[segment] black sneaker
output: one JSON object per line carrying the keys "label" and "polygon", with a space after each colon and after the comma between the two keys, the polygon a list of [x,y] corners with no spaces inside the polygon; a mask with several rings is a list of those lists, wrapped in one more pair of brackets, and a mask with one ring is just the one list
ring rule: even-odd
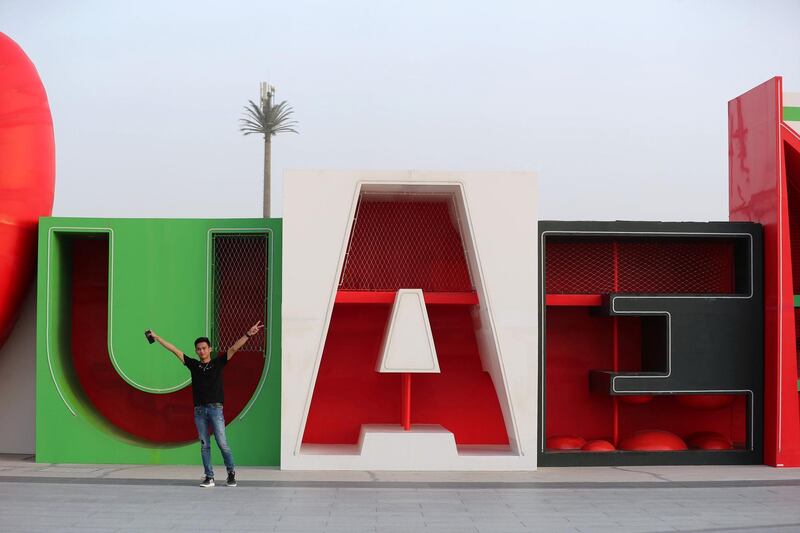
{"label": "black sneaker", "polygon": [[230,487],[236,487],[237,483],[235,477],[235,472],[229,472],[227,478],[226,485]]}
{"label": "black sneaker", "polygon": [[215,486],[215,483],[214,478],[206,476],[200,484],[200,486],[206,488]]}

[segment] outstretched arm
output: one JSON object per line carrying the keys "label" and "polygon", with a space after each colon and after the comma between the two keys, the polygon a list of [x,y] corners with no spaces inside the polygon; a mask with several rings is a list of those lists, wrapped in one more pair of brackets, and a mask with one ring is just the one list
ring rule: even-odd
{"label": "outstretched arm", "polygon": [[182,351],[169,342],[163,339],[151,330],[151,334],[154,339],[165,348],[171,352],[183,363],[184,361],[184,355]]}
{"label": "outstretched arm", "polygon": [[258,332],[265,327],[263,326],[260,320],[254,325],[248,331],[229,348],[227,352],[227,359],[230,360],[233,356],[249,339],[251,337],[258,333]]}

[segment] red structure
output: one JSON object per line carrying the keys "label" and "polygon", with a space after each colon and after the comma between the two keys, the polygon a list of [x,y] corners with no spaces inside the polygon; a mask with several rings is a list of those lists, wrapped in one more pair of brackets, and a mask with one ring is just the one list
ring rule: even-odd
{"label": "red structure", "polygon": [[800,135],[783,121],[782,78],[776,77],[729,102],[729,211],[731,221],[752,221],[762,223],[764,232],[765,426],[764,462],[773,466],[800,466],[800,410],[798,406],[798,326],[795,300],[800,292]]}
{"label": "red structure", "polygon": [[17,44],[4,34],[0,34],[0,347],[5,342],[17,317],[19,305],[27,290],[36,268],[37,225],[39,217],[51,214],[53,200],[55,173],[55,152],[52,120],[45,91],[34,65]]}
{"label": "red structure", "polygon": [[[489,374],[482,368],[472,309],[478,303],[450,198],[417,196],[393,197],[362,195],[351,235],[303,438],[305,444],[357,444],[362,424],[398,424],[407,429],[413,424],[438,424],[452,432],[458,445],[508,445],[508,438],[496,392]],[[441,374],[389,374],[376,372],[375,367],[396,291],[402,288],[421,288],[423,292],[441,370]]]}

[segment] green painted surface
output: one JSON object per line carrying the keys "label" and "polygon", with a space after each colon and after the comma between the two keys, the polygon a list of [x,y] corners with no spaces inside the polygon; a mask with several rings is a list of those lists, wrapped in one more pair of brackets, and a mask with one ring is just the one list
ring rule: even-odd
{"label": "green painted surface", "polygon": [[[193,339],[210,331],[212,317],[209,284],[212,233],[251,232],[268,234],[269,287],[267,337],[268,360],[259,393],[249,409],[228,425],[227,433],[238,465],[279,465],[280,398],[281,220],[277,219],[79,219],[50,217],[40,219],[37,300],[36,454],[38,462],[181,464],[199,463],[199,445],[195,442],[178,445],[158,445],[132,438],[115,429],[86,402],[71,372],[70,317],[68,294],[69,274],[66,258],[67,240],[79,234],[105,235],[109,240],[109,355],[120,376],[132,386],[153,394],[166,393],[189,385],[187,370],[164,348],[147,345],[142,333],[149,326],[191,355]],[[216,464],[221,461],[217,447],[213,447]]]}
{"label": "green painted surface", "polygon": [[800,307],[800,295],[794,295],[793,299],[794,301],[794,307]]}
{"label": "green painted surface", "polygon": [[793,107],[787,106],[783,108],[783,121],[800,121],[800,107]]}

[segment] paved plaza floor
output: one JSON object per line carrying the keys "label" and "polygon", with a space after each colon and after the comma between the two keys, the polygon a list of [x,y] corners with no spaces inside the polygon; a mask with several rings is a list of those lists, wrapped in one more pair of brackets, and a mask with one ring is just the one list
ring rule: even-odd
{"label": "paved plaza floor", "polygon": [[20,456],[0,456],[0,531],[121,532],[201,531],[440,532],[558,532],[763,531],[769,533],[800,531],[800,469],[777,469],[762,467],[656,467],[576,469],[544,469],[531,473],[494,473],[284,472],[272,469],[240,468],[238,487],[199,488],[199,467],[151,467],[115,465],[45,465]]}

